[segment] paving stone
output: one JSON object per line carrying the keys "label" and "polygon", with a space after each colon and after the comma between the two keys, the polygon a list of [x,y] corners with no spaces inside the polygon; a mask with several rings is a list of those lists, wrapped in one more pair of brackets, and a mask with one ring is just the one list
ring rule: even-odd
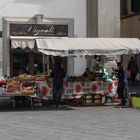
{"label": "paving stone", "polygon": [[127,140],[131,139],[136,140],[140,140],[140,132],[139,134],[140,126],[140,109],[128,108],[119,109],[112,106],[92,107],[71,107],[67,106],[69,109],[64,109],[54,110],[49,107],[44,108],[39,110],[34,109],[34,110],[29,109],[23,110],[10,110],[10,111],[6,109],[1,111],[0,120],[0,139],[7,140],[28,140],[26,139],[35,140],[95,140]]}

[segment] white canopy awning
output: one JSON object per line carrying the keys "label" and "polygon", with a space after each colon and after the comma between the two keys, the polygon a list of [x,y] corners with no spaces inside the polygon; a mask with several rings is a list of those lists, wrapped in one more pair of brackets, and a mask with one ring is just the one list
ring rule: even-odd
{"label": "white canopy awning", "polygon": [[131,54],[135,54],[140,53],[140,40],[136,38],[60,38],[58,39],[36,39],[37,46],[39,50],[40,51],[48,55],[58,55],[62,56],[77,55],[116,55]]}
{"label": "white canopy awning", "polygon": [[12,37],[11,35],[11,47],[13,48],[17,48],[19,47],[25,49],[26,47],[30,47],[28,48],[33,49],[35,45],[35,39],[36,41],[37,47],[40,52],[46,54],[46,55],[63,56],[67,56],[86,55],[116,55],[131,54],[135,54],[140,53],[140,40],[136,38],[56,38],[36,37]]}
{"label": "white canopy awning", "polygon": [[33,49],[35,45],[35,39],[32,37],[19,37],[15,36],[17,37],[13,36],[15,37],[12,36],[10,37],[11,41],[11,48],[16,49],[16,48],[20,48],[24,49],[28,47],[28,48]]}
{"label": "white canopy awning", "polygon": [[[35,39],[49,39],[50,37],[43,37],[37,36],[38,37],[34,36],[10,36],[11,42],[11,48],[14,49],[19,48],[23,49],[27,48],[34,49],[35,45]],[[57,37],[52,37],[50,38],[55,38]]]}

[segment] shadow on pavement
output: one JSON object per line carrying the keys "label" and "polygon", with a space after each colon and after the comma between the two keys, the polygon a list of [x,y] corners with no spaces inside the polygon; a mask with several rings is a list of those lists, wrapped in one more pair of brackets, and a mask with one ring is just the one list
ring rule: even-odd
{"label": "shadow on pavement", "polygon": [[32,108],[28,105],[24,105],[20,104],[22,105],[18,105],[15,107],[13,107],[11,103],[6,103],[8,102],[4,103],[0,103],[0,112],[12,112],[16,111],[14,112],[18,111],[16,112],[25,111],[62,111],[63,110],[67,111],[76,110],[72,107],[67,105],[64,105],[60,107],[56,107],[49,105],[39,106],[35,106]]}

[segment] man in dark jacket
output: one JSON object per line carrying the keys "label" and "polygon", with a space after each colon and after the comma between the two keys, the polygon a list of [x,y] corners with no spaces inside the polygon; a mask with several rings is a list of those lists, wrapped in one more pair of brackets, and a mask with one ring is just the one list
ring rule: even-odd
{"label": "man in dark jacket", "polygon": [[63,80],[65,77],[65,72],[63,68],[61,66],[60,62],[56,62],[52,69],[51,76],[53,79],[53,104],[57,106],[57,107],[61,106],[62,95],[63,87]]}
{"label": "man in dark jacket", "polygon": [[118,68],[118,83],[117,92],[119,97],[122,101],[121,105],[125,105],[127,97],[128,85],[128,79],[127,81],[128,77],[128,74],[126,70],[124,68],[122,63],[120,62],[117,64]]}
{"label": "man in dark jacket", "polygon": [[130,71],[131,75],[130,79],[131,78],[132,85],[133,84],[135,83],[135,79],[138,72],[138,66],[136,61],[133,56],[132,58],[131,56],[131,60],[129,60],[128,67],[128,69],[126,70]]}

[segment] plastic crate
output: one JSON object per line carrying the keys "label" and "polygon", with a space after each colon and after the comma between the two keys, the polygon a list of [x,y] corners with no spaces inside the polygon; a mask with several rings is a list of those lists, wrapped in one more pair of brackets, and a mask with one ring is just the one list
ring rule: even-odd
{"label": "plastic crate", "polygon": [[140,97],[132,97],[132,106],[135,108],[140,108]]}

